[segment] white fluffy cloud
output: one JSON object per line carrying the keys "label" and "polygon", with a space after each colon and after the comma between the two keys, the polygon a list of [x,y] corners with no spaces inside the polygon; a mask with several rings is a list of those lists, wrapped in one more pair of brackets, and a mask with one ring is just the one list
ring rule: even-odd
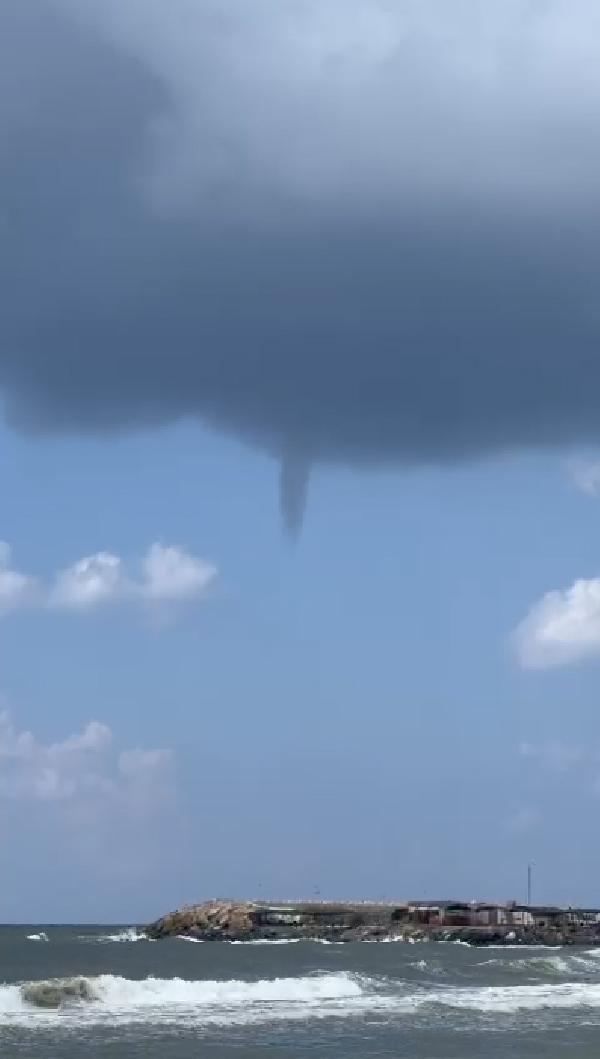
{"label": "white fluffy cloud", "polygon": [[43,743],[27,730],[18,730],[7,710],[0,714],[0,797],[20,801],[73,804],[79,814],[87,809],[122,809],[139,802],[141,793],[148,807],[164,797],[169,785],[168,774],[171,762],[171,752],[164,749],[145,750],[137,748],[120,752],[113,750],[113,734],[107,726],[96,721],[89,722],[81,732],[58,742]]}
{"label": "white fluffy cloud", "polygon": [[115,599],[121,592],[123,575],[121,559],[109,553],[101,552],[94,555],[82,558],[68,568],[59,572],[50,596],[51,605],[61,608],[86,609]]}
{"label": "white fluffy cloud", "polygon": [[587,580],[579,580],[567,589],[548,592],[543,598],[534,605],[514,632],[514,642],[521,665],[530,668],[545,668],[573,663],[600,656],[600,578]]}
{"label": "white fluffy cloud", "polygon": [[180,603],[190,602],[203,596],[217,575],[217,568],[208,561],[191,555],[179,546],[167,546],[157,543],[152,544],[139,565],[139,573],[129,569],[120,557],[108,552],[100,552],[80,559],[65,569],[59,571],[50,584],[45,585],[28,575],[23,574],[10,567],[10,550],[6,544],[0,543],[0,614],[5,614],[25,605],[75,611],[90,611],[108,604],[128,601],[143,604]]}
{"label": "white fluffy cloud", "polygon": [[204,560],[191,556],[182,549],[175,546],[165,547],[155,543],[150,548],[142,563],[143,578],[135,590],[153,600],[178,601],[191,600],[203,594],[216,575],[216,568]]}
{"label": "white fluffy cloud", "polygon": [[162,857],[176,854],[180,804],[173,752],[167,748],[119,747],[108,725],[92,720],[79,731],[59,741],[44,740],[17,725],[7,710],[0,712],[0,814],[4,841],[11,844],[17,864],[22,857],[29,872],[36,863],[47,873],[52,870],[47,859],[60,849],[59,863],[55,864],[57,884],[69,879],[73,870],[84,869],[97,884],[98,878],[122,882],[144,879]]}

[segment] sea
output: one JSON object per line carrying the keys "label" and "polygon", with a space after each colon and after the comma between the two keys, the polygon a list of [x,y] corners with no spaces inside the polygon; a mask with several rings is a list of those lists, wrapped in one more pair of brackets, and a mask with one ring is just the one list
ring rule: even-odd
{"label": "sea", "polygon": [[388,942],[339,944],[302,941],[294,943],[202,943],[180,938],[153,942],[133,927],[49,926],[0,928],[0,1059],[65,1059],[107,1057],[114,1059],[243,1059],[403,1057],[417,1059],[596,1059],[600,1056],[600,949],[474,948],[464,944]]}

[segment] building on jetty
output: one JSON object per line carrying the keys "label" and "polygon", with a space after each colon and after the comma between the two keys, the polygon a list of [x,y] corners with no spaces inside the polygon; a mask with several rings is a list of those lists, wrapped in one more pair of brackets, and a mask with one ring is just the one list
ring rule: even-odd
{"label": "building on jetty", "polygon": [[475,902],[446,901],[424,901],[410,902],[395,912],[393,918],[398,922],[435,928],[472,927],[501,927],[540,930],[584,930],[600,926],[600,909],[563,908],[556,906],[530,906],[510,902],[506,904]]}

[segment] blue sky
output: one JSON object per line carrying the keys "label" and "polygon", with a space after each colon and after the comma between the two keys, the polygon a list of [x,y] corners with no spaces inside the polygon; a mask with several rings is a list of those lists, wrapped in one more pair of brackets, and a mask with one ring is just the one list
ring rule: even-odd
{"label": "blue sky", "polygon": [[492,5],[465,0],[105,0],[4,0],[0,7],[0,496],[0,832],[3,852],[0,920],[145,920],[185,901],[218,895],[523,898],[528,860],[536,860],[534,894],[541,901],[599,903],[594,827],[600,799],[600,750],[596,717],[600,636],[600,356],[597,280],[600,266],[600,12],[593,0],[519,0]]}
{"label": "blue sky", "polygon": [[[177,606],[164,621],[122,601],[71,613],[34,608],[5,614],[1,624],[3,693],[15,730],[31,729],[41,746],[64,740],[94,720],[110,728],[115,752],[139,747],[173,752],[164,789],[148,792],[147,813],[110,827],[101,812],[102,791],[75,795],[85,803],[82,819],[73,822],[70,798],[8,797],[9,858],[5,868],[5,916],[18,919],[140,919],[187,899],[219,894],[404,896],[417,893],[499,897],[522,896],[527,858],[535,857],[539,899],[592,902],[599,854],[588,841],[598,808],[600,761],[595,761],[597,666],[523,669],[509,638],[515,626],[541,594],[595,573],[599,503],[576,488],[564,454],[514,457],[457,468],[368,473],[323,469],[314,476],[303,535],[294,545],[282,534],[276,508],[277,470],[275,462],[191,423],[110,440],[30,439],[3,428],[4,537],[13,545],[13,565],[47,580],[81,556],[107,550],[126,558],[140,556],[151,542],[175,543],[217,565],[219,574],[207,595]],[[112,851],[135,849],[134,863]]]}

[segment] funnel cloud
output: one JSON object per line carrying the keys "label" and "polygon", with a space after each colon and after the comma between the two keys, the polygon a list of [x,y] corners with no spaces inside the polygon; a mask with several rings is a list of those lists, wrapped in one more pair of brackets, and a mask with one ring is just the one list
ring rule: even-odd
{"label": "funnel cloud", "polygon": [[194,417],[261,447],[280,460],[283,522],[294,533],[302,520],[310,467],[323,462],[359,465],[442,463],[531,446],[559,446],[600,441],[600,148],[596,129],[600,97],[600,12],[588,0],[512,0],[493,9],[470,0],[270,0],[186,3],[182,0],[4,0],[0,10],[0,178],[2,217],[0,312],[0,385],[9,422],[33,432],[111,432]]}

